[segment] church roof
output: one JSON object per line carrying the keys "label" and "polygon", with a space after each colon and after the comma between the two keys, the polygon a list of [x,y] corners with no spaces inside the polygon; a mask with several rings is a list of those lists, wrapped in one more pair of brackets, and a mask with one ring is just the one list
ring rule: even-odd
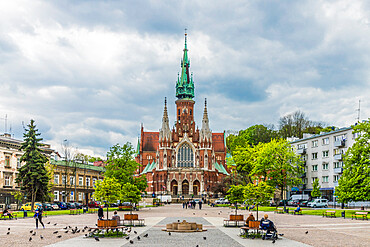
{"label": "church roof", "polygon": [[194,84],[192,76],[189,69],[190,65],[190,61],[188,57],[187,40],[187,33],[185,33],[185,45],[184,49],[183,58],[181,62],[181,76],[177,79],[176,88],[176,97],[179,99],[193,99],[194,97]]}
{"label": "church roof", "polygon": [[152,171],[156,166],[156,164],[154,160],[153,161],[152,163],[148,162],[147,166],[145,167],[141,174],[145,174],[149,172],[153,172]]}
{"label": "church roof", "polygon": [[212,140],[215,153],[216,152],[225,152],[224,137],[224,133],[212,133]]}
{"label": "church roof", "polygon": [[219,164],[217,163],[219,162],[215,162],[214,164],[215,168],[217,171],[226,175],[230,175],[229,174],[226,170],[223,165]]}
{"label": "church roof", "polygon": [[155,152],[157,149],[159,145],[159,132],[143,132],[142,141],[142,150],[145,151],[151,151]]}

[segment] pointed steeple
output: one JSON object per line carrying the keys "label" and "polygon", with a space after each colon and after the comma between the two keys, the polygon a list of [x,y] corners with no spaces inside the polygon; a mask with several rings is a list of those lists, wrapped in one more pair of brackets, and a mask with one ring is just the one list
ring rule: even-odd
{"label": "pointed steeple", "polygon": [[190,77],[190,61],[188,57],[187,41],[187,37],[186,28],[185,31],[185,44],[183,52],[183,58],[181,62],[181,77],[177,79],[176,88],[176,97],[179,99],[190,99],[194,98],[194,84],[193,80],[192,75]]}
{"label": "pointed steeple", "polygon": [[165,103],[163,116],[162,121],[162,127],[159,132],[159,140],[160,142],[165,140],[167,141],[171,141],[171,132],[169,126],[169,121],[167,109],[167,101],[165,97]]}
{"label": "pointed steeple", "polygon": [[212,133],[209,127],[209,122],[207,110],[207,99],[205,99],[205,105],[203,117],[202,123],[202,127],[200,133],[200,141],[203,142],[207,140],[208,143],[211,143],[212,141]]}

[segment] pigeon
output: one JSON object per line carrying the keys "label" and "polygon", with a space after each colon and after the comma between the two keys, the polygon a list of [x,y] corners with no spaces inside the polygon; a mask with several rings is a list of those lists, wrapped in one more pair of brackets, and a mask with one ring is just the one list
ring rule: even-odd
{"label": "pigeon", "polygon": [[306,231],[305,234],[308,234],[308,231]]}
{"label": "pigeon", "polygon": [[31,238],[30,236],[29,241],[32,241],[32,237]]}
{"label": "pigeon", "polygon": [[130,244],[133,244],[134,243],[133,240],[130,240]]}
{"label": "pigeon", "polygon": [[85,229],[83,229],[82,232],[85,232]]}
{"label": "pigeon", "polygon": [[75,232],[78,233],[80,232],[80,229],[79,229]]}
{"label": "pigeon", "polygon": [[272,242],[274,244],[276,242],[275,238]]}
{"label": "pigeon", "polygon": [[30,233],[33,233],[33,230],[31,230]]}
{"label": "pigeon", "polygon": [[69,227],[65,227],[62,229],[66,229],[65,230]]}
{"label": "pigeon", "polygon": [[255,239],[255,236],[252,236],[252,239]]}
{"label": "pigeon", "polygon": [[136,233],[138,232],[134,231],[135,234],[138,234]]}
{"label": "pigeon", "polygon": [[53,231],[53,234],[57,234],[58,232],[59,231],[55,231],[54,233]]}
{"label": "pigeon", "polygon": [[167,233],[170,235],[168,236],[171,236],[171,232]]}
{"label": "pigeon", "polygon": [[56,223],[52,225],[56,226],[58,224]]}
{"label": "pigeon", "polygon": [[89,234],[85,234],[85,237],[89,236],[87,235]]}
{"label": "pigeon", "polygon": [[40,239],[44,240],[43,239],[45,238],[41,235],[40,234]]}
{"label": "pigeon", "polygon": [[141,239],[139,235],[137,238],[139,241]]}
{"label": "pigeon", "polygon": [[180,222],[180,220],[177,221]]}
{"label": "pigeon", "polygon": [[61,238],[62,236],[63,235],[59,235],[58,237],[57,235],[57,238]]}
{"label": "pigeon", "polygon": [[148,233],[144,235],[142,236],[144,237],[148,237]]}
{"label": "pigeon", "polygon": [[8,228],[8,231],[10,231],[10,228]]}
{"label": "pigeon", "polygon": [[7,235],[11,234],[9,233],[11,232],[7,232]]}
{"label": "pigeon", "polygon": [[204,240],[206,240],[206,237],[203,237]]}
{"label": "pigeon", "polygon": [[47,224],[50,224],[52,222],[47,222]]}
{"label": "pigeon", "polygon": [[35,232],[31,235],[34,236],[35,236],[37,232]]}
{"label": "pigeon", "polygon": [[67,233],[70,231],[68,230],[66,231],[64,232]]}
{"label": "pigeon", "polygon": [[101,240],[97,237],[95,237],[96,242],[97,241],[99,241]]}
{"label": "pigeon", "polygon": [[128,236],[124,239],[129,240],[130,237]]}
{"label": "pigeon", "polygon": [[195,213],[192,214],[195,215]]}

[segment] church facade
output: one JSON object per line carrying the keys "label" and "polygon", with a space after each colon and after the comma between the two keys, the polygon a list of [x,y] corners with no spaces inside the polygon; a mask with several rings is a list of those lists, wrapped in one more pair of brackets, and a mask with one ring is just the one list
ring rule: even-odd
{"label": "church facade", "polygon": [[187,34],[185,34],[185,46],[181,63],[181,75],[179,75],[176,84],[176,118],[174,126],[170,128],[166,99],[165,98],[164,111],[162,121],[162,125],[158,132],[147,132],[142,125],[137,151],[136,161],[141,164],[138,173],[140,175],[146,175],[148,184],[147,192],[157,194],[171,194],[176,196],[187,195],[202,195],[211,194],[212,188],[218,184],[229,172],[226,163],[225,133],[214,133],[210,130],[207,109],[207,103],[205,99],[205,102],[201,129],[198,128],[194,119],[194,83],[192,73],[190,75],[190,62],[188,57],[187,40]]}

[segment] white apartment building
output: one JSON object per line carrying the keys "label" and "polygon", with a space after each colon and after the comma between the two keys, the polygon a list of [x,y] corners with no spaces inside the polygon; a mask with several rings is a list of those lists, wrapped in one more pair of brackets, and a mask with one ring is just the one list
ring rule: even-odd
{"label": "white apartment building", "polygon": [[288,139],[296,153],[300,155],[305,164],[304,169],[305,172],[302,175],[302,184],[298,187],[299,191],[297,193],[309,194],[312,190],[312,184],[315,179],[319,180],[320,189],[323,197],[333,201],[333,194],[337,185],[338,187],[338,181],[343,171],[343,154],[345,154],[349,147],[351,147],[355,141],[357,134],[352,134],[352,127],[338,129],[327,133],[322,133],[318,135],[304,134],[303,139]]}

